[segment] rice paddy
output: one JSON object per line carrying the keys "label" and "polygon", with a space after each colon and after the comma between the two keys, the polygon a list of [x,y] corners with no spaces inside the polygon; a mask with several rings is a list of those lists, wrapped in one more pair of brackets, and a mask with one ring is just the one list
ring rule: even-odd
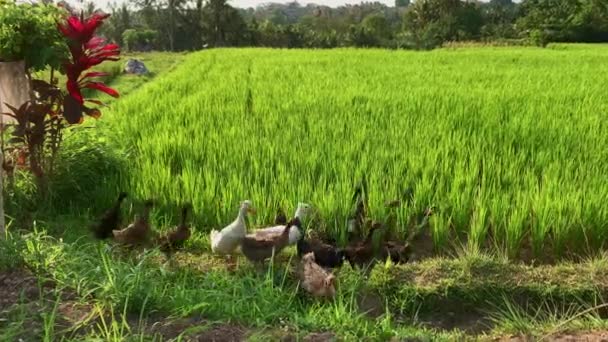
{"label": "rice paddy", "polygon": [[532,248],[536,254],[598,251],[608,239],[608,179],[608,153],[607,96],[608,48],[604,46],[560,46],[547,49],[525,48],[471,48],[417,52],[374,50],[326,50],[217,49],[190,54],[178,68],[113,104],[99,124],[102,133],[128,158],[118,181],[109,181],[112,195],[119,186],[141,197],[154,196],[166,204],[193,201],[197,229],[203,233],[230,221],[241,199],[251,199],[259,211],[252,224],[267,224],[279,205],[291,211],[300,200],[313,203],[325,225],[319,227],[340,238],[345,230],[353,188],[363,176],[368,180],[371,216],[383,220],[387,215],[384,201],[399,197],[408,187],[414,191],[413,201],[398,210],[399,226],[405,231],[409,217],[430,205],[439,208],[432,220],[433,238],[438,247],[446,245],[454,232],[466,237],[471,246],[491,245],[513,256],[523,247]]}
{"label": "rice paddy", "polygon": [[[8,235],[0,243],[0,340],[39,340],[168,341],[191,340],[249,341],[300,340],[328,341],[445,340],[545,340],[605,338],[608,255],[601,250],[607,239],[608,197],[607,100],[608,47],[599,45],[553,45],[546,49],[469,47],[422,52],[341,49],[333,50],[214,49],[185,55],[153,53],[140,56],[154,73],[145,77],[122,75],[117,64],[107,64],[122,98],[111,101],[100,120],[86,120],[89,129],[69,132],[45,201],[39,201],[23,173],[6,190],[5,201],[9,218]],[[340,282],[332,301],[314,300],[303,293],[295,275],[295,247],[288,247],[275,262],[260,270],[243,258],[226,258],[209,253],[209,230],[221,228],[234,219],[240,200],[251,199],[259,214],[249,218],[249,228],[270,225],[279,206],[291,213],[299,202],[309,202],[317,209],[309,229],[326,232],[344,246],[354,187],[364,178],[368,181],[370,217],[379,220],[397,219],[398,235],[406,236],[411,217],[432,206],[436,209],[431,219],[431,241],[413,242],[414,254],[423,253],[430,242],[438,252],[449,250],[455,258],[435,257],[399,265],[381,261],[368,271],[346,265],[334,270]],[[194,204],[193,237],[168,261],[157,248],[131,254],[114,244],[94,241],[86,227],[121,191],[129,192],[124,219],[130,223],[142,200],[153,197],[158,204],[153,213],[153,231],[161,232],[178,222],[178,208],[186,201]],[[529,255],[578,258],[545,265],[513,263]],[[386,208],[385,202],[396,198],[403,201],[399,209]]]}

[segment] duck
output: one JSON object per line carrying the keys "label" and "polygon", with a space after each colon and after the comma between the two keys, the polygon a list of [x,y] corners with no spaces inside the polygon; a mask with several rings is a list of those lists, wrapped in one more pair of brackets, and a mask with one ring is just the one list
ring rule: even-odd
{"label": "duck", "polygon": [[113,236],[112,232],[120,228],[121,220],[121,210],[120,210],[122,203],[127,196],[127,192],[121,192],[118,197],[113,206],[110,208],[90,227],[94,237],[100,240],[104,240],[109,238]]}
{"label": "duck", "polygon": [[315,254],[311,252],[304,255],[303,256],[297,270],[297,272],[301,287],[310,294],[316,297],[327,298],[331,298],[335,297],[336,291],[336,277],[332,274],[316,263]]}
{"label": "duck", "polygon": [[401,206],[401,200],[397,199],[392,199],[394,200],[389,200],[385,201],[385,207],[390,208],[396,208],[400,206]]}
{"label": "duck", "polygon": [[221,254],[233,254],[246,234],[246,218],[248,214],[255,214],[256,211],[250,200],[245,200],[241,202],[239,211],[236,219],[231,223],[220,231],[212,230],[210,234],[211,248],[214,253]]}
{"label": "duck", "polygon": [[399,207],[403,205],[409,205],[413,202],[414,196],[414,188],[413,186],[409,186],[405,188],[404,188],[401,194],[400,198],[396,198],[391,200],[387,200],[384,205],[389,208],[395,208]]}
{"label": "duck", "polygon": [[282,208],[279,208],[275,217],[274,224],[277,225],[286,225],[288,222],[288,220]]}
{"label": "duck", "polygon": [[347,234],[348,232],[348,240],[353,241],[365,225],[367,220],[367,206],[365,200],[363,196],[361,187],[356,187],[352,200],[355,202],[355,209],[354,213],[350,216],[347,223],[348,227]]}
{"label": "duck", "polygon": [[[269,227],[256,230],[252,235],[255,235],[255,237],[261,239],[265,239],[277,236],[283,232],[285,225],[276,225],[278,226]],[[298,218],[301,226],[301,224],[312,209],[312,206],[306,203],[299,202],[297,208],[293,218]],[[300,229],[295,225],[293,225],[289,234],[289,245],[296,244],[300,238],[302,234]]]}
{"label": "duck", "polygon": [[382,228],[382,224],[378,222],[373,222],[371,227],[365,240],[361,242],[356,242],[348,246],[344,249],[346,256],[346,260],[348,260],[352,267],[357,266],[364,266],[374,260],[375,255],[373,243],[373,240],[372,240],[374,232]]}
{"label": "duck", "polygon": [[388,258],[395,264],[400,264],[408,262],[411,256],[412,251],[410,246],[408,242],[401,243],[393,241],[385,241],[380,250],[380,256],[384,261]]}
{"label": "duck", "polygon": [[421,212],[411,217],[408,223],[409,228],[411,232],[407,240],[411,241],[419,236],[423,232],[429,228],[430,224],[430,220],[437,210],[436,206],[431,206],[426,208]]}
{"label": "duck", "polygon": [[183,248],[184,243],[189,239],[191,235],[191,231],[190,226],[186,224],[188,213],[192,205],[187,204],[182,207],[181,218],[180,224],[173,229],[168,233],[158,239],[159,249],[169,258],[173,252],[179,249]]}
{"label": "duck", "polygon": [[136,215],[133,223],[121,230],[113,230],[112,233],[115,241],[121,244],[133,246],[144,245],[147,243],[151,229],[149,221],[150,212],[154,205],[154,200],[147,200],[144,204],[144,208],[141,215]]}
{"label": "duck", "polygon": [[341,267],[346,259],[346,254],[344,250],[323,242],[316,239],[305,240],[305,234],[302,234],[296,245],[297,253],[298,257],[302,258],[309,253],[313,253],[316,263],[325,268],[337,268]]}
{"label": "duck", "polygon": [[288,246],[290,233],[292,227],[301,228],[301,220],[297,217],[290,221],[287,225],[285,225],[281,234],[267,237],[259,237],[255,235],[246,235],[241,241],[241,250],[247,259],[254,263],[263,262],[263,261],[279,254],[284,248]]}

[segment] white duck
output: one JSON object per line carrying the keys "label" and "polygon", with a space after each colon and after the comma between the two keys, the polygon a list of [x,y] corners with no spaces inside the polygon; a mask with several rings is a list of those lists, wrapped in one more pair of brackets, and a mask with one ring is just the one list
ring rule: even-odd
{"label": "white duck", "polygon": [[[285,228],[285,225],[279,225],[275,226],[259,229],[248,236],[254,236],[262,239],[281,234]],[[299,218],[302,222],[311,210],[312,206],[308,204],[304,203],[298,203],[298,205],[294,217]],[[296,243],[300,238],[302,234],[298,228],[294,225],[290,230],[289,235],[289,244],[292,245]]]}
{"label": "white duck", "polygon": [[255,210],[252,205],[251,201],[246,200],[241,203],[237,218],[230,224],[220,231],[214,230],[210,232],[211,248],[214,253],[223,254],[232,254],[239,245],[241,240],[246,234],[246,225],[245,221],[248,213],[252,213],[255,214]]}

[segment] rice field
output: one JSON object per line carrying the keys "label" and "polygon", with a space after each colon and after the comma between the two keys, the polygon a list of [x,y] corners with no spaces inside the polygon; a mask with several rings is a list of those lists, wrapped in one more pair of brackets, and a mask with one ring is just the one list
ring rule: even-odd
{"label": "rice field", "polygon": [[407,187],[414,190],[413,203],[398,209],[398,223],[403,231],[410,216],[433,204],[438,210],[432,221],[433,238],[438,247],[448,245],[454,232],[466,237],[471,246],[486,246],[491,235],[492,246],[513,255],[528,245],[537,253],[595,252],[608,240],[608,90],[608,46],[557,46],[547,49],[525,48],[468,48],[417,52],[374,50],[326,50],[215,49],[191,54],[173,71],[158,78],[111,106],[99,123],[100,131],[124,158],[125,164],[118,179],[108,178],[108,199],[120,187],[141,198],[153,196],[169,206],[188,200],[194,204],[196,230],[204,232],[232,221],[240,200],[251,199],[258,210],[253,225],[270,223],[278,205],[292,212],[299,201],[313,203],[323,223],[322,229],[337,237],[344,237],[354,187],[364,175],[368,180],[371,217],[383,219],[389,215],[384,201],[399,197]]}

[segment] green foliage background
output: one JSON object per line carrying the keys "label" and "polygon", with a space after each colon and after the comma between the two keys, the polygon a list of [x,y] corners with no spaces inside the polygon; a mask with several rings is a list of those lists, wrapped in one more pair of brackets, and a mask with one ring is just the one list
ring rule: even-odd
{"label": "green foliage background", "polygon": [[38,4],[34,5],[26,3],[18,5],[13,1],[0,1],[0,61],[14,61],[25,60],[26,66],[36,71],[51,67],[58,69],[68,55],[66,41],[57,29],[57,23],[64,13],[61,9],[53,5]]}

